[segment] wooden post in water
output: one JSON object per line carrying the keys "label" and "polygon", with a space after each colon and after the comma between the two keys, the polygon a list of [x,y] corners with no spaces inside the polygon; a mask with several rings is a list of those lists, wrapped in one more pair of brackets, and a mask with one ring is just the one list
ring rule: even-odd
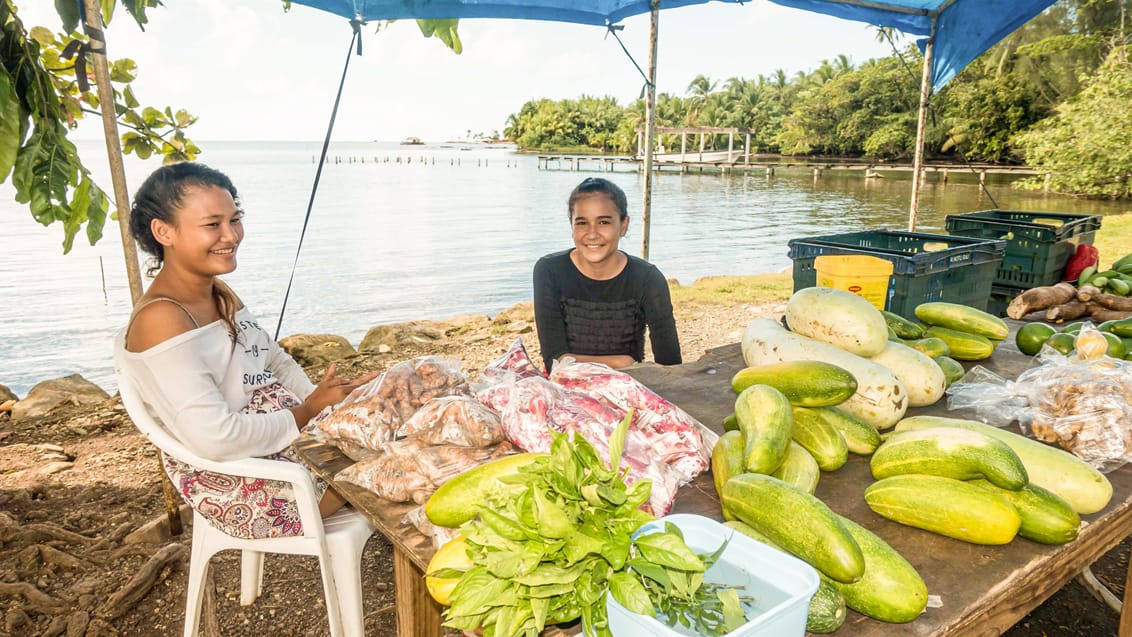
{"label": "wooden post in water", "polygon": [[681,163],[685,163],[686,159],[687,131],[681,133]]}
{"label": "wooden post in water", "polygon": [[[129,231],[130,207],[123,160],[114,107],[114,98],[108,65],[105,37],[101,20],[101,8],[99,0],[84,0],[85,23],[84,28],[89,38],[102,119],[104,135],[111,175],[123,252],[131,296],[132,304],[136,304],[143,294],[140,276],[140,270],[136,245]],[[180,498],[164,472],[160,453],[156,456],[159,480],[162,484],[165,507],[171,535],[180,535],[183,531],[179,510]]]}
{"label": "wooden post in water", "polygon": [[927,107],[932,85],[932,76],[931,67],[937,19],[933,17],[930,35],[925,44],[916,139],[914,153],[912,191],[908,227],[909,231],[915,231],[921,182],[921,174],[923,166],[923,154]]}
{"label": "wooden post in water", "polygon": [[703,153],[705,146],[705,140],[704,133],[700,132],[699,135],[699,151],[698,162],[703,162]]}
{"label": "wooden post in water", "polygon": [[730,164],[733,160],[734,133],[729,131],[728,136],[728,163]]}
{"label": "wooden post in water", "polygon": [[751,140],[751,136],[749,131],[746,134],[745,146],[744,146],[746,154],[746,163],[749,167],[751,158],[751,146],[750,144]]}
{"label": "wooden post in water", "polygon": [[653,163],[653,150],[656,122],[656,89],[659,11],[660,0],[650,0],[650,23],[648,77],[646,97],[646,130],[647,146],[644,158],[644,180],[642,214],[642,247],[641,258],[648,261],[649,253],[652,173]]}

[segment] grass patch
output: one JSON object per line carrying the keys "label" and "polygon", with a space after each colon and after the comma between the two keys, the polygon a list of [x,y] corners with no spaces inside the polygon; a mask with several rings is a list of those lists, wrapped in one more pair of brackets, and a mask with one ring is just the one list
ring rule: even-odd
{"label": "grass patch", "polygon": [[1101,270],[1105,269],[1115,261],[1125,255],[1132,253],[1132,213],[1118,215],[1107,215],[1102,218],[1102,224],[1094,238],[1094,244],[1100,252]]}
{"label": "grass patch", "polygon": [[757,302],[786,301],[793,292],[792,273],[775,273],[746,276],[711,276],[702,278],[689,285],[670,285],[673,304],[717,304],[726,305]]}

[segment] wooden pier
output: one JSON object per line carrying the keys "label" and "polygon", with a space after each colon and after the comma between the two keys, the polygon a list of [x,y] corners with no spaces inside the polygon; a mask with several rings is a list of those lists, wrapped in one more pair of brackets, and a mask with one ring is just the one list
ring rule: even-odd
{"label": "wooden pier", "polygon": [[[762,173],[772,178],[778,170],[799,170],[808,172],[817,178],[827,171],[861,171],[866,179],[883,178],[885,173],[898,172],[912,172],[912,164],[883,163],[854,160],[816,160],[804,159],[799,161],[783,158],[770,161],[764,156],[753,156],[740,151],[712,151],[701,153],[664,153],[654,155],[653,170],[657,172],[740,174],[745,175]],[[538,155],[537,162],[538,170],[561,170],[585,172],[639,172],[643,170],[643,159],[639,156]],[[1026,166],[1005,166],[980,164],[936,163],[923,165],[923,173],[936,173],[940,181],[947,183],[951,172],[978,175],[980,183],[984,183],[988,174],[1036,175],[1047,174]]]}

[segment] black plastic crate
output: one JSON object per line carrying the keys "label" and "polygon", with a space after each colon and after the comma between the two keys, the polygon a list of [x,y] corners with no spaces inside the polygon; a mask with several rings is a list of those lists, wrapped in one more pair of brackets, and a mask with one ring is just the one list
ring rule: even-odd
{"label": "black plastic crate", "polygon": [[868,231],[794,239],[788,242],[790,257],[793,261],[794,291],[816,285],[815,258],[824,255],[866,255],[885,259],[893,263],[894,270],[890,283],[885,309],[909,318],[914,317],[914,307],[929,301],[944,301],[966,305],[982,310],[986,309],[995,272],[1001,263],[1006,245],[1005,240],[987,240],[945,235],[886,230]]}
{"label": "black plastic crate", "polygon": [[1096,232],[1101,226],[1101,216],[1069,213],[1048,213],[1002,210],[988,210],[957,215],[949,215],[946,219],[946,230],[953,235],[985,239],[1001,239],[1007,242],[1004,258],[994,278],[995,285],[1019,288],[1028,288],[1054,284],[1060,281],[1063,270],[1079,244],[1092,244]]}

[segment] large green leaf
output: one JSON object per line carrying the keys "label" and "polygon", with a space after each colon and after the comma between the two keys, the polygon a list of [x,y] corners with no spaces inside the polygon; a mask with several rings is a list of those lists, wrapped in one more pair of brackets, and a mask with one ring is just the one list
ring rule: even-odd
{"label": "large green leaf", "polygon": [[79,0],[55,0],[55,4],[56,10],[62,22],[64,32],[70,33],[76,31],[80,20]]}
{"label": "large green leaf", "polygon": [[13,82],[4,67],[0,65],[0,184],[6,180],[14,165],[21,142],[21,119],[19,100],[14,89]]}

